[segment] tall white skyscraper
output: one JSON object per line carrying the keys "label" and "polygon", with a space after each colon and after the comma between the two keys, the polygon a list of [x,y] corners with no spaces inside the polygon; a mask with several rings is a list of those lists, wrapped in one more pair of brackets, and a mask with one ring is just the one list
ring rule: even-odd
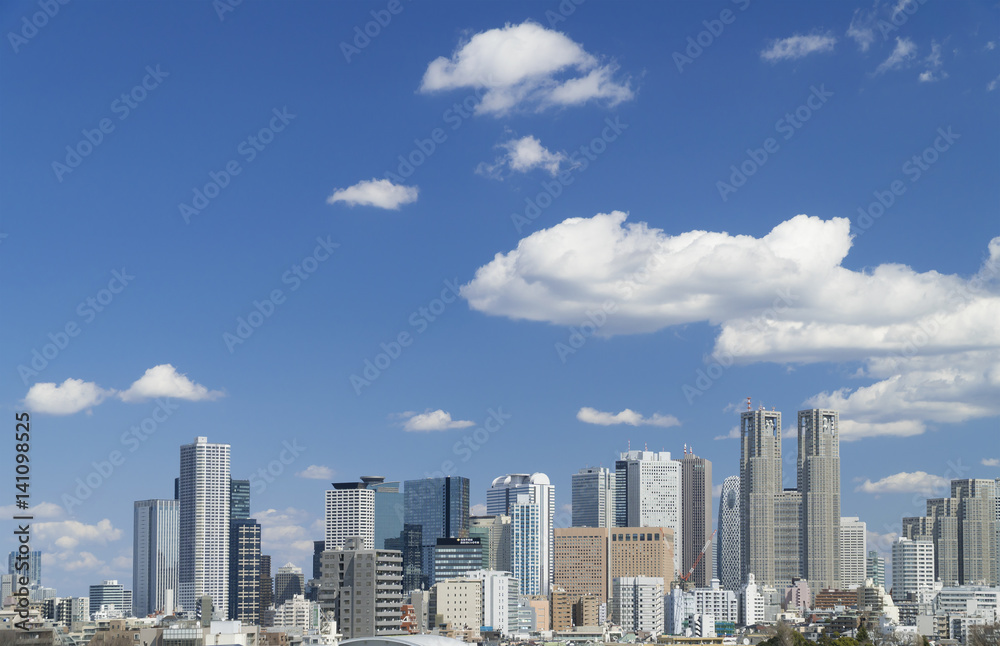
{"label": "tall white skyscraper", "polygon": [[[544,473],[530,474],[511,474],[496,478],[487,492],[487,514],[492,515],[511,515],[512,560],[515,574],[521,583],[523,594],[537,594],[548,595],[553,581],[554,563],[554,532],[555,488]],[[533,571],[535,561],[532,551],[534,528],[530,520],[536,513],[538,539],[537,576]],[[538,592],[524,592],[527,580],[537,579],[538,583]],[[526,568],[520,577],[516,574],[519,568]],[[528,509],[528,504],[537,506],[536,510]]]}
{"label": "tall white skyscraper", "polygon": [[175,599],[178,593],[179,555],[179,500],[145,500],[134,502],[133,553],[133,611],[136,617],[144,617],[154,612],[161,611],[172,613],[173,608],[166,608],[167,601]]}
{"label": "tall white skyscraper", "polygon": [[621,454],[616,464],[615,494],[616,498],[616,524],[620,527],[665,527],[674,531],[674,574],[682,574],[683,545],[682,496],[682,466],[680,461],[672,460],[670,452],[629,451]]}
{"label": "tall white skyscraper", "polygon": [[813,588],[839,588],[840,485],[839,434],[839,412],[831,410],[811,409],[798,411],[798,455],[797,488],[801,498],[801,572]]}
{"label": "tall white skyscraper", "polygon": [[917,592],[932,589],[934,584],[934,546],[932,540],[928,538],[920,538],[913,540],[901,536],[892,546],[892,597],[894,601],[904,601],[915,600]]}
{"label": "tall white skyscraper", "polygon": [[572,475],[572,527],[613,527],[615,514],[615,474],[609,469],[602,467],[587,467]]}
{"label": "tall white skyscraper", "polygon": [[738,591],[743,583],[743,570],[741,564],[742,552],[741,548],[740,487],[740,476],[728,476],[723,482],[720,499],[717,526],[717,541],[718,576],[724,589]]}
{"label": "tall white skyscraper", "polygon": [[179,602],[187,616],[194,618],[199,598],[206,595],[211,597],[216,615],[225,618],[228,613],[229,586],[230,464],[230,444],[210,444],[206,437],[197,437],[194,443],[180,447],[179,507]]}
{"label": "tall white skyscraper", "polygon": [[375,517],[374,505],[376,492],[363,482],[333,483],[334,489],[326,491],[325,504],[325,551],[344,547],[348,538],[359,537],[362,541],[363,549],[370,550],[374,549]]}
{"label": "tall white skyscraper", "polygon": [[842,589],[854,589],[863,584],[867,575],[867,554],[866,523],[857,517],[841,517],[840,522],[840,585]]}

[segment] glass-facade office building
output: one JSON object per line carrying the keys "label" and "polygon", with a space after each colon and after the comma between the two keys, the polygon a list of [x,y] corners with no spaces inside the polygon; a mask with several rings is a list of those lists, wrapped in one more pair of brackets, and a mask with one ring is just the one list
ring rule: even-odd
{"label": "glass-facade office building", "polygon": [[469,525],[469,507],[470,487],[468,478],[460,477],[443,477],[405,481],[404,486],[404,524],[421,526],[421,588],[429,588],[434,582],[434,551],[438,538],[458,538]]}

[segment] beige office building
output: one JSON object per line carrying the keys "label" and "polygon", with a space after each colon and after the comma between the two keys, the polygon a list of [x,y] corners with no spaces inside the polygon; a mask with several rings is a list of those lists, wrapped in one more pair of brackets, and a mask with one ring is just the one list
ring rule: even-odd
{"label": "beige office building", "polygon": [[435,583],[431,590],[429,606],[429,614],[435,627],[449,625],[456,630],[479,629],[482,625],[482,581],[477,579],[463,578],[461,579],[446,579]]}
{"label": "beige office building", "polygon": [[674,537],[672,529],[661,527],[619,527],[610,529],[609,554],[609,580],[624,577],[654,577],[662,579],[667,590],[674,578]]}
{"label": "beige office building", "polygon": [[557,528],[554,532],[555,563],[554,570],[554,586],[563,590],[571,596],[577,598],[587,595],[596,596],[602,604],[607,600],[608,590],[608,546],[609,528],[598,528],[576,527],[574,528]]}

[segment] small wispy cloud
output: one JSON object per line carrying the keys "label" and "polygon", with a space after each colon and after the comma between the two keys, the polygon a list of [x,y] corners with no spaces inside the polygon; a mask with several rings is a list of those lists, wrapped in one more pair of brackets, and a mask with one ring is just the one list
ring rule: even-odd
{"label": "small wispy cloud", "polygon": [[915,58],[917,47],[912,40],[903,38],[896,38],[896,44],[891,55],[876,68],[874,75],[878,75],[897,68],[901,67]]}
{"label": "small wispy cloud", "polygon": [[474,425],[474,421],[462,420],[453,420],[450,413],[440,409],[432,411],[428,411],[418,414],[413,414],[404,422],[403,427],[405,431],[412,432],[422,432],[441,431],[455,429],[466,428]]}
{"label": "small wispy cloud", "polygon": [[418,187],[393,184],[389,179],[367,179],[347,188],[337,189],[327,200],[328,205],[343,202],[351,206],[359,205],[375,207],[390,210],[398,210],[401,205],[412,203],[418,200]]}
{"label": "small wispy cloud", "polygon": [[667,427],[680,426],[680,422],[674,415],[655,414],[648,418],[630,409],[626,409],[618,413],[603,412],[589,407],[582,407],[577,414],[577,419],[585,423],[608,426],[613,425],[650,426]]}
{"label": "small wispy cloud", "polygon": [[533,136],[529,135],[516,139],[512,139],[497,146],[506,150],[505,154],[495,160],[493,164],[480,163],[475,173],[495,179],[503,179],[502,170],[507,167],[512,171],[525,173],[537,168],[541,168],[553,176],[559,173],[561,163],[567,159],[566,153],[558,152],[554,153],[542,146],[540,141]]}
{"label": "small wispy cloud", "polygon": [[875,482],[868,479],[856,487],[854,491],[874,494],[895,493],[915,493],[930,496],[948,487],[949,482],[946,478],[921,471],[914,472],[902,472],[885,477]]}
{"label": "small wispy cloud", "polygon": [[1000,466],[1000,459],[996,458],[984,458],[980,461],[983,466],[996,467]]}
{"label": "small wispy cloud", "polygon": [[766,49],[761,52],[761,59],[774,63],[785,60],[796,60],[814,53],[832,52],[837,39],[828,33],[824,35],[797,35],[782,39],[774,40]]}
{"label": "small wispy cloud", "polygon": [[319,465],[310,465],[303,470],[296,473],[295,476],[307,479],[328,480],[332,478],[335,474],[334,470],[328,467]]}

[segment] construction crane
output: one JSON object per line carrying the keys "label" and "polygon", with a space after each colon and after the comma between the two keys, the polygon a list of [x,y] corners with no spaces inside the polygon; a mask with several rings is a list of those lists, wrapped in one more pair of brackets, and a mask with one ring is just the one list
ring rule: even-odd
{"label": "construction crane", "polygon": [[681,580],[687,582],[708,550],[717,532],[715,529],[695,560],[690,570],[684,575],[680,577]]}

